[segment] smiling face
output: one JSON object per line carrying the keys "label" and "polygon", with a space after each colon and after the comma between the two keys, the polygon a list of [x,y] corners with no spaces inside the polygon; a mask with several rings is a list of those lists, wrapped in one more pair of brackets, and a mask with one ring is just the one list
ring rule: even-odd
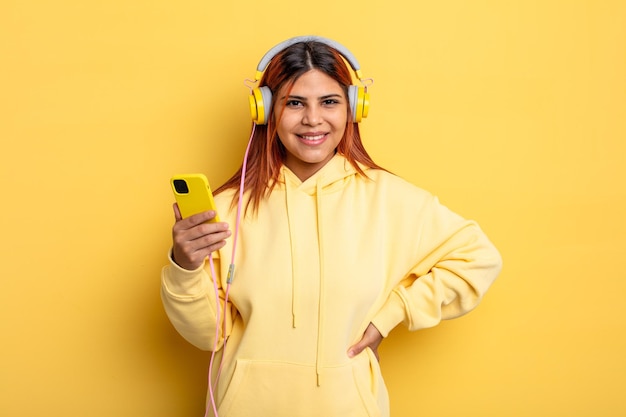
{"label": "smiling face", "polygon": [[279,139],[286,149],[286,155],[284,163],[303,182],[324,166],[334,155],[337,147],[344,135],[348,116],[348,101],[342,86],[332,78],[319,70],[312,69],[298,78],[288,92],[285,86],[278,91],[274,115],[278,118],[277,125],[277,131]]}

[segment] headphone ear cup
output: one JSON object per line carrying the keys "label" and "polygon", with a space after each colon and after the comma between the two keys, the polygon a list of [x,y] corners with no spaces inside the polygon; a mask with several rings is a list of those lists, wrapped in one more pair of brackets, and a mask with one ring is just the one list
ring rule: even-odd
{"label": "headphone ear cup", "polygon": [[365,118],[368,116],[370,104],[369,102],[370,100],[370,95],[365,88],[361,87],[359,87],[359,98],[358,102],[360,103],[361,113],[361,118]]}
{"label": "headphone ear cup", "polygon": [[251,115],[253,122],[258,125],[265,125],[271,112],[272,94],[270,88],[266,86],[261,86],[263,87],[254,88],[251,95],[249,97],[249,103]]}
{"label": "headphone ear cup", "polygon": [[348,98],[353,122],[357,122],[356,118],[357,112],[356,105],[357,107],[358,95],[358,87],[353,85],[348,86]]}
{"label": "headphone ear cup", "polygon": [[369,93],[366,92],[365,88],[356,86],[351,84],[348,88],[348,97],[353,118],[353,122],[359,123],[363,118],[367,117],[369,110]]}

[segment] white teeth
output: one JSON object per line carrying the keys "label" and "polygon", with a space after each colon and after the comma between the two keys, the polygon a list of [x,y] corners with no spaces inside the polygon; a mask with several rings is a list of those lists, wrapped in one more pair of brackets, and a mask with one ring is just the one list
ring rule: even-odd
{"label": "white teeth", "polygon": [[313,141],[322,139],[325,135],[318,135],[314,136],[302,136],[300,137],[306,140]]}

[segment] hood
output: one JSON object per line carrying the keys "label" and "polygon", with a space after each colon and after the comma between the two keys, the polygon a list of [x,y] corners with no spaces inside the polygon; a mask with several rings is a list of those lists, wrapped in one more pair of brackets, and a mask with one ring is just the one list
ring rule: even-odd
{"label": "hood", "polygon": [[[283,165],[281,171],[278,181],[277,188],[292,189],[297,189],[301,192],[304,192],[312,196],[320,193],[331,192],[341,188],[358,172],[343,155],[336,154],[327,164],[305,181],[301,181],[290,169]],[[359,165],[364,172],[368,168]]]}

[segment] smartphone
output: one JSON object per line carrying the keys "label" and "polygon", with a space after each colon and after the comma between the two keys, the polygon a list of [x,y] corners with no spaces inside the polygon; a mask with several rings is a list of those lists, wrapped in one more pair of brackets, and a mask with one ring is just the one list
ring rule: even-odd
{"label": "smartphone", "polygon": [[[214,201],[212,192],[208,181],[205,175],[196,173],[194,174],[183,174],[173,176],[170,181],[173,192],[180,211],[183,218],[205,211],[210,210],[217,211]],[[208,222],[220,222],[219,217],[217,215]]]}

